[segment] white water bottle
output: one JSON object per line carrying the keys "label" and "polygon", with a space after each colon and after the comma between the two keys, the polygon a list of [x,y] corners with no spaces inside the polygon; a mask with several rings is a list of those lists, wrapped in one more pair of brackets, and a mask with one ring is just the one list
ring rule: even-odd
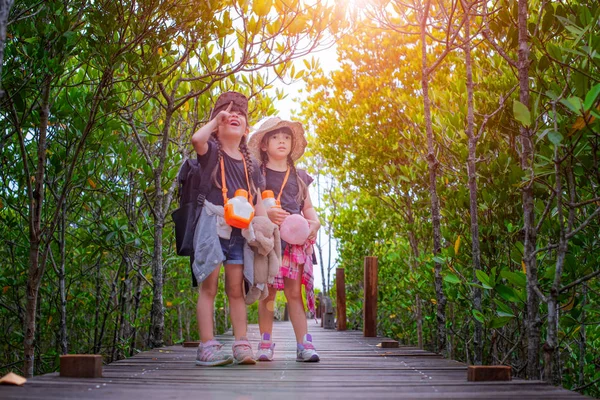
{"label": "white water bottle", "polygon": [[274,192],[270,190],[266,190],[262,192],[262,198],[264,206],[268,209],[272,207],[276,207],[280,208],[280,206],[279,202],[275,199],[274,194]]}

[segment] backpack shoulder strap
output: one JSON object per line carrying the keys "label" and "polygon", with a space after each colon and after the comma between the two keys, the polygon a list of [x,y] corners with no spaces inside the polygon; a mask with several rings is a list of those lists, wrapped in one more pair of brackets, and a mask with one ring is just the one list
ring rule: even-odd
{"label": "backpack shoulder strap", "polygon": [[215,151],[210,151],[209,157],[206,165],[202,169],[200,182],[199,189],[199,193],[197,199],[197,205],[202,207],[206,198],[212,187],[211,176],[214,169],[217,165],[218,157],[218,153]]}

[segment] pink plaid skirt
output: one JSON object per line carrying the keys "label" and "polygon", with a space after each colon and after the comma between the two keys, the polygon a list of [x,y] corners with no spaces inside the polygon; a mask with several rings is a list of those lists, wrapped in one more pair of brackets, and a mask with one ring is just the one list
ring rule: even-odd
{"label": "pink plaid skirt", "polygon": [[312,255],[314,240],[309,240],[303,245],[287,245],[283,255],[281,267],[278,274],[270,286],[277,290],[284,290],[284,278],[287,278],[296,280],[298,277],[300,266],[304,265],[301,282],[305,287],[307,308],[313,313],[315,313],[315,306],[314,283],[313,272]]}

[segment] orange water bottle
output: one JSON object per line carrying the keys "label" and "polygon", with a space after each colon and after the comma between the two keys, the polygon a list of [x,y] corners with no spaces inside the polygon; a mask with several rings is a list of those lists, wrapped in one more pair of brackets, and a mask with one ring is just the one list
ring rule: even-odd
{"label": "orange water bottle", "polygon": [[254,208],[248,201],[248,192],[243,189],[237,189],[233,198],[228,200],[224,207],[224,217],[227,224],[233,227],[244,229],[248,227],[254,216]]}

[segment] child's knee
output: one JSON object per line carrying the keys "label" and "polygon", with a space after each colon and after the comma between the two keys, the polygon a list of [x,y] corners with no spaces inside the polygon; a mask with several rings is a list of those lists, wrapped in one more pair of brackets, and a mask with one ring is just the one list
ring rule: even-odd
{"label": "child's knee", "polygon": [[214,281],[210,279],[207,279],[207,280],[201,283],[199,291],[200,295],[199,297],[204,297],[215,298],[217,293],[218,287],[218,281]]}
{"label": "child's knee", "polygon": [[262,301],[274,301],[276,296],[277,292],[275,289],[271,288],[268,288],[269,291],[267,297]]}
{"label": "child's knee", "polygon": [[226,284],[225,291],[229,299],[238,299],[243,298],[243,294],[242,289],[243,285],[240,283],[235,284],[230,282]]}
{"label": "child's knee", "polygon": [[200,294],[202,297],[215,298],[217,293],[217,289],[207,285],[206,287],[204,286],[202,286],[200,290]]}
{"label": "child's knee", "polygon": [[302,299],[302,295],[300,287],[295,287],[297,286],[291,287],[287,287],[287,285],[284,289],[284,293],[288,301],[295,301],[300,300]]}

